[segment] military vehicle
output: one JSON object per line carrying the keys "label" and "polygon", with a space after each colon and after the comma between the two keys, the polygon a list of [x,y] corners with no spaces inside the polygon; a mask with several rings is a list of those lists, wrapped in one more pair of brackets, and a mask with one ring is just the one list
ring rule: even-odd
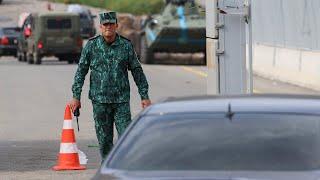
{"label": "military vehicle", "polygon": [[166,5],[161,14],[153,16],[145,20],[142,24],[142,31],[140,41],[140,59],[142,63],[154,63],[154,54],[157,52],[180,53],[186,53],[205,52],[206,49],[205,32],[206,27],[204,15],[200,13],[200,11],[198,7],[193,0],[165,0]]}
{"label": "military vehicle", "polygon": [[94,18],[96,18],[96,15],[92,15],[91,11],[88,9],[78,4],[70,4],[69,6],[68,4],[67,12],[70,12],[79,14],[80,18],[80,30],[82,38],[89,38],[95,35],[96,33],[96,31],[94,23]]}
{"label": "military vehicle", "polygon": [[44,13],[33,13],[28,16],[25,21],[22,27],[21,33],[18,42],[18,60],[22,61],[26,60],[30,64],[41,64],[42,57],[49,56],[55,56],[61,61],[68,61],[68,63],[78,62],[81,52],[83,43],[80,32],[80,20],[79,15],[74,13],[60,12],[48,12]]}

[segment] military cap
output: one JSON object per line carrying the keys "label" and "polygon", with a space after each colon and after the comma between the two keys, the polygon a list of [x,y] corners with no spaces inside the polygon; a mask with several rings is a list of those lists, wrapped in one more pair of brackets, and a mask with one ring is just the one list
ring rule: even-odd
{"label": "military cap", "polygon": [[111,23],[117,23],[117,21],[116,12],[112,11],[108,11],[110,12],[104,12],[99,14],[100,20],[100,24]]}

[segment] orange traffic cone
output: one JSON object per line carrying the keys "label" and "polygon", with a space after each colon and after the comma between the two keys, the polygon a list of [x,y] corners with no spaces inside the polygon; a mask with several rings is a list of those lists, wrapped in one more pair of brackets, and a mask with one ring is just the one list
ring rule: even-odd
{"label": "orange traffic cone", "polygon": [[80,165],[78,153],[78,149],[76,144],[74,130],[72,126],[72,117],[69,104],[67,105],[65,109],[64,121],[61,140],[59,157],[58,158],[58,163],[57,165],[53,167],[53,170],[59,171],[60,170],[82,170],[86,169],[85,167]]}

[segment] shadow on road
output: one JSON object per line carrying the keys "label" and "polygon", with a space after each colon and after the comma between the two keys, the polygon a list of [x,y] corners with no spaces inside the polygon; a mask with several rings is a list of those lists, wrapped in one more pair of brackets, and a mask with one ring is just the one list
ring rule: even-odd
{"label": "shadow on road", "polygon": [[[0,141],[0,171],[29,171],[46,170],[50,170],[57,162],[57,157],[59,152],[60,144],[59,140],[55,141],[51,140],[49,141],[42,140],[44,141]],[[86,154],[88,159],[87,169],[97,169],[100,164],[99,150],[96,146],[96,140],[77,140],[77,144],[78,148]]]}

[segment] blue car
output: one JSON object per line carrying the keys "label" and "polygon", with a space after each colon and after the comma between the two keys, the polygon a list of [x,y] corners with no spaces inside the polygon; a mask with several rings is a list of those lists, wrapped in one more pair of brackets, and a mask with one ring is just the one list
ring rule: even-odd
{"label": "blue car", "polygon": [[179,179],[248,180],[320,180],[320,97],[316,96],[282,95],[249,95],[247,96],[235,96],[225,97],[213,96],[172,99],[152,105],[139,114],[116,144],[96,174],[95,179],[163,179],[168,180]]}

